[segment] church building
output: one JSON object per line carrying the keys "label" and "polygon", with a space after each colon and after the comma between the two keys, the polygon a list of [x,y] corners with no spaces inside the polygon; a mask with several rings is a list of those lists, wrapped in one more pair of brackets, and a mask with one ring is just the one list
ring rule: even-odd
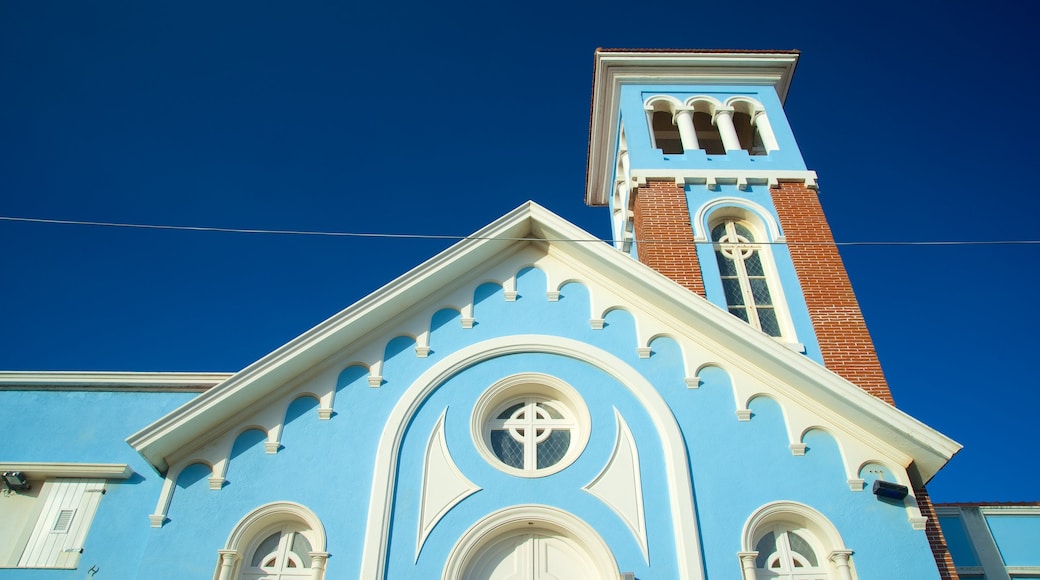
{"label": "church building", "polygon": [[23,579],[465,579],[790,580],[951,579],[959,576],[925,486],[961,446],[896,408],[817,196],[816,173],[805,166],[783,108],[798,58],[797,51],[640,51],[596,51],[585,200],[612,223],[612,243],[603,243],[539,204],[527,202],[235,374],[0,372],[0,413],[6,426],[0,453],[0,578]]}

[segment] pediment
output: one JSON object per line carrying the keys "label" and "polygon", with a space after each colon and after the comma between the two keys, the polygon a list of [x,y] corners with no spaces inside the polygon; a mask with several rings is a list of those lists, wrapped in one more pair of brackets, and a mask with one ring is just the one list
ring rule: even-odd
{"label": "pediment", "polygon": [[[635,359],[654,357],[654,341],[666,338],[678,344],[682,352],[683,380],[690,389],[698,387],[698,371],[708,365],[724,368],[734,378],[735,421],[746,417],[748,400],[760,395],[772,397],[785,406],[793,452],[807,429],[819,427],[842,439],[850,455],[847,467],[852,481],[860,460],[885,459],[905,467],[914,462],[926,481],[961,447],[955,442],[744,323],[653,270],[623,254],[533,202],[528,202],[318,325],[127,439],[161,473],[205,449],[228,447],[228,436],[248,425],[278,424],[286,400],[302,388],[320,401],[319,415],[327,419],[333,412],[337,375],[351,365],[366,368],[370,388],[390,388],[381,371],[391,343],[400,343],[414,350],[407,355],[424,359],[441,346],[430,340],[432,320],[441,312],[454,310],[463,329],[481,325],[478,288],[491,288],[502,301],[531,300],[557,302],[570,283],[584,288],[587,314],[574,322],[595,333],[612,312],[623,310],[634,320],[630,354]],[[534,268],[544,289],[520,287],[522,274]],[[516,334],[527,340],[538,334],[536,319]],[[271,453],[277,450],[277,433],[268,442]]]}

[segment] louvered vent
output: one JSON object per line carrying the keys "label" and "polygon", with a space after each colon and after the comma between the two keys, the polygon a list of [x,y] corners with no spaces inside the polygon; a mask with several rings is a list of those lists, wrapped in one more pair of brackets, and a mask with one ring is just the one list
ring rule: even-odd
{"label": "louvered vent", "polygon": [[61,509],[56,517],[54,525],[51,531],[54,533],[68,533],[76,510],[74,509]]}

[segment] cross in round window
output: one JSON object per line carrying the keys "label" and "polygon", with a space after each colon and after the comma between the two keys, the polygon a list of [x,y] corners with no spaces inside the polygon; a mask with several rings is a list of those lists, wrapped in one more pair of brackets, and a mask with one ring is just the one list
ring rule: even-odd
{"label": "cross in round window", "polygon": [[543,469],[554,465],[561,461],[569,449],[574,421],[565,417],[556,404],[543,398],[527,397],[522,400],[508,402],[488,423],[490,443],[494,455],[508,466],[526,470]]}
{"label": "cross in round window", "polygon": [[781,329],[771,294],[762,254],[763,248],[756,243],[751,230],[743,223],[733,220],[728,220],[714,226],[711,231],[728,310],[732,314],[771,336],[781,337]]}
{"label": "cross in round window", "polygon": [[500,380],[486,390],[478,399],[471,417],[471,432],[478,451],[493,466],[509,474],[521,477],[544,477],[564,469],[578,458],[586,445],[590,428],[590,418],[588,409],[575,389],[556,377],[539,373],[520,373]]}

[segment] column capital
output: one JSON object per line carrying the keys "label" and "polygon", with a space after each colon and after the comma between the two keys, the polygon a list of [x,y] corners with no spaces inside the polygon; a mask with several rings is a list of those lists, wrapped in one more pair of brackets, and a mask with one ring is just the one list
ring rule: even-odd
{"label": "column capital", "polygon": [[828,555],[828,559],[837,565],[847,565],[850,558],[854,551],[850,550],[834,550]]}
{"label": "column capital", "polygon": [[734,108],[730,107],[723,106],[715,107],[715,110],[712,116],[712,121],[715,122],[720,115],[731,117],[735,110]]}
{"label": "column capital", "polygon": [[233,563],[238,560],[240,556],[237,550],[223,549],[218,550],[218,555],[219,553],[222,562]]}
{"label": "column capital", "polygon": [[759,552],[757,551],[749,551],[745,552],[738,552],[737,554],[740,559],[742,563],[751,562],[752,564],[758,556]]}

